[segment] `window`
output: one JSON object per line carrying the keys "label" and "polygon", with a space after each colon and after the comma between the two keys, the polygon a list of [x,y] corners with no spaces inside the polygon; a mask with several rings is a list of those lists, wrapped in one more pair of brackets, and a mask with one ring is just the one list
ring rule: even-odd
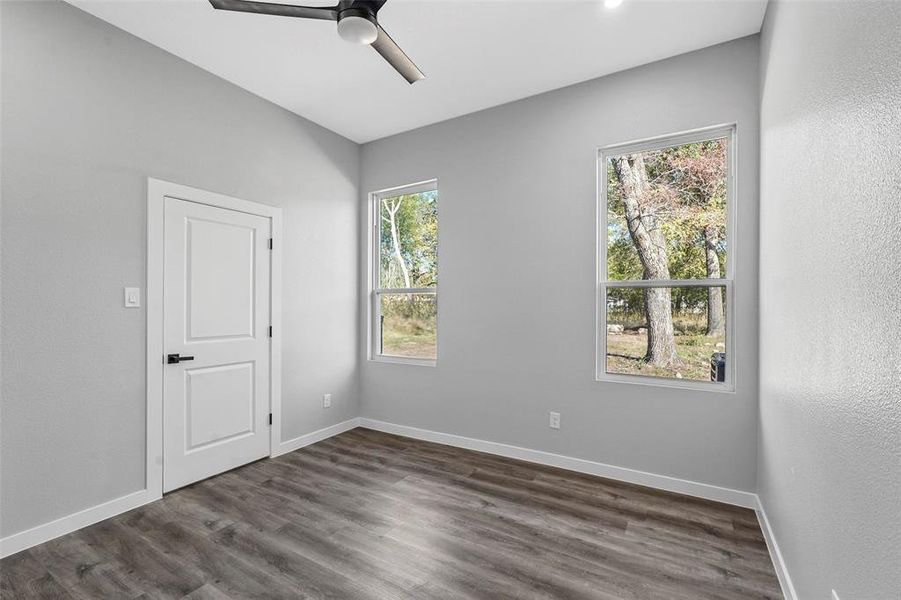
{"label": "window", "polygon": [[371,335],[370,357],[375,360],[430,365],[434,365],[437,358],[438,200],[437,181],[432,181],[371,194],[371,212],[373,228],[372,250]]}
{"label": "window", "polygon": [[734,212],[733,157],[734,127],[718,127],[662,138],[604,148],[599,152],[599,231],[598,344],[597,376],[599,380],[652,383],[694,388],[734,390],[732,322],[732,233],[730,217]]}

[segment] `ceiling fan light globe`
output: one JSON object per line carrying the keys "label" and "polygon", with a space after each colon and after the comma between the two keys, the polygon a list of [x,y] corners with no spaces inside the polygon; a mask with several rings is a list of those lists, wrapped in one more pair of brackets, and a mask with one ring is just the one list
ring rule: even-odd
{"label": "ceiling fan light globe", "polygon": [[374,43],[378,35],[378,30],[376,25],[371,21],[363,17],[355,16],[347,16],[338,20],[337,27],[339,36],[346,41],[356,44],[363,45],[368,45]]}

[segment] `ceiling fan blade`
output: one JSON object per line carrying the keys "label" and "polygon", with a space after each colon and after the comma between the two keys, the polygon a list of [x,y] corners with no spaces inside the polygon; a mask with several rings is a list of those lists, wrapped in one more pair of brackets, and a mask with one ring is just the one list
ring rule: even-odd
{"label": "ceiling fan blade", "polygon": [[351,5],[355,7],[362,5],[367,6],[371,9],[373,13],[377,13],[380,8],[388,1],[386,0],[351,0],[352,4]]}
{"label": "ceiling fan blade", "polygon": [[337,6],[331,7],[315,7],[301,6],[246,0],[209,0],[214,9],[262,14],[335,21],[338,17]]}
{"label": "ceiling fan blade", "polygon": [[422,72],[393,40],[381,26],[378,26],[378,37],[371,45],[381,56],[411,84],[426,77]]}

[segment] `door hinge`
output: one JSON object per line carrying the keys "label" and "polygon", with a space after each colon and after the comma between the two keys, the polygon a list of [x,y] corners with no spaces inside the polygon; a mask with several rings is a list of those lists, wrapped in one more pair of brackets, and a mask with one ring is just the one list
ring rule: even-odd
{"label": "door hinge", "polygon": [[272,250],[273,248],[273,238],[269,238],[269,249]]}
{"label": "door hinge", "polygon": [[273,422],[273,417],[272,413],[269,413],[269,425],[271,426]]}
{"label": "door hinge", "polygon": [[273,327],[270,325],[268,329],[268,332],[270,339],[273,335]]}

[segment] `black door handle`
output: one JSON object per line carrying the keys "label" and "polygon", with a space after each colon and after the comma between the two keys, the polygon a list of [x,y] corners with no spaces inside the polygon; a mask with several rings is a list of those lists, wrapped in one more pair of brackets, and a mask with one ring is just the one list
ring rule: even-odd
{"label": "black door handle", "polygon": [[194,356],[181,356],[177,353],[173,354],[167,354],[167,364],[176,364],[183,361],[189,361],[194,360]]}

